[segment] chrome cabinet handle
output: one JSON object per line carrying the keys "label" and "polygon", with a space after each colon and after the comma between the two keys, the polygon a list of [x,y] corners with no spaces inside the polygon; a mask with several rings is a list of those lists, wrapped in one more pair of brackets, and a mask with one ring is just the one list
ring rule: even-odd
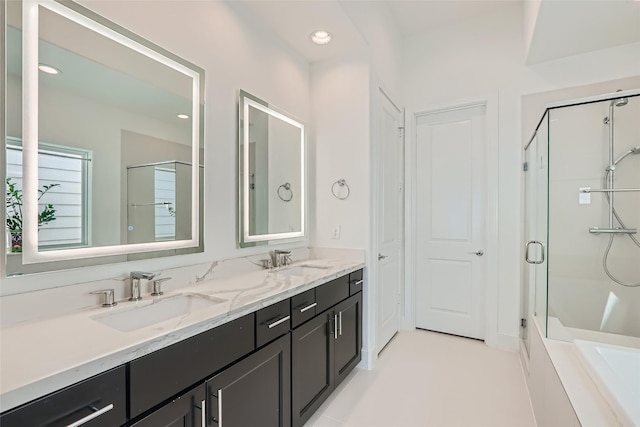
{"label": "chrome cabinet handle", "polygon": [[484,251],[480,249],[481,250],[470,252],[467,253],[472,254],[479,256],[483,256],[484,255]]}
{"label": "chrome cabinet handle", "polygon": [[357,281],[353,284],[355,285],[359,285],[363,284],[363,279]]}
{"label": "chrome cabinet handle", "polygon": [[[533,240],[526,243],[525,258],[526,262],[530,264],[541,264],[544,262],[545,258],[545,248],[543,243],[539,241]],[[541,259],[537,261],[530,259],[529,255],[530,249],[530,248],[532,244],[536,244],[540,245],[541,251]]]}
{"label": "chrome cabinet handle", "polygon": [[218,427],[222,427],[222,389],[218,389]]}
{"label": "chrome cabinet handle", "polygon": [[342,334],[342,311],[340,311],[339,314],[339,328],[338,326],[339,332],[340,337]]}
{"label": "chrome cabinet handle", "polygon": [[113,404],[109,404],[103,408],[75,422],[68,425],[67,427],[78,427],[94,419],[111,410],[114,406]]}
{"label": "chrome cabinet handle", "polygon": [[283,323],[289,320],[290,318],[290,316],[288,315],[268,325],[269,330],[270,329]]}
{"label": "chrome cabinet handle", "polygon": [[201,401],[201,425],[202,427],[206,427],[207,425],[206,403],[206,399],[205,399]]}
{"label": "chrome cabinet handle", "polygon": [[305,307],[301,308],[300,309],[300,313],[303,313],[308,310],[312,308],[317,306],[317,303],[315,302]]}
{"label": "chrome cabinet handle", "polygon": [[338,315],[335,315],[334,313],[334,339],[338,340]]}

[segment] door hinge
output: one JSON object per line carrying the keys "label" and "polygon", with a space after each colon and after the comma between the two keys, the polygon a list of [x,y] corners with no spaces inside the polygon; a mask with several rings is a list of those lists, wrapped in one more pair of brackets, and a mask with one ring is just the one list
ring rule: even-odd
{"label": "door hinge", "polygon": [[400,138],[404,138],[404,132],[405,128],[403,127],[398,127],[399,134]]}
{"label": "door hinge", "polygon": [[523,318],[521,318],[520,321],[520,327],[522,328],[526,328],[527,326],[527,319]]}
{"label": "door hinge", "polygon": [[524,172],[528,171],[528,162],[524,162],[523,165],[523,171],[526,171]]}

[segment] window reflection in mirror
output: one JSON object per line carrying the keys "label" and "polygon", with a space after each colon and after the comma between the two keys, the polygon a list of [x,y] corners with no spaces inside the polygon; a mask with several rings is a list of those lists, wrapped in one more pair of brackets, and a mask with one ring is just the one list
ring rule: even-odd
{"label": "window reflection in mirror", "polygon": [[240,168],[241,172],[240,199],[240,246],[249,246],[257,242],[304,237],[305,184],[304,173],[305,146],[304,125],[291,117],[253,96],[241,90],[240,95]]}
{"label": "window reflection in mirror", "polygon": [[[202,251],[200,208],[192,209],[202,192],[195,193],[202,175],[201,95],[204,81],[202,70],[74,3],[68,3],[69,8],[50,1],[37,6],[38,24],[25,27],[25,33],[37,36],[36,74],[37,90],[33,96],[23,92],[23,81],[30,82],[28,73],[23,73],[23,55],[29,57],[28,49],[23,49],[22,2],[7,2],[6,25],[6,168],[7,190],[12,189],[16,195],[37,200],[37,212],[16,208],[24,217],[26,229],[7,230],[7,275],[145,258]],[[36,236],[34,262],[43,264],[24,265],[28,242],[12,242],[20,232]],[[22,103],[33,113],[23,122]],[[23,176],[23,165],[36,174]],[[38,119],[35,128],[28,128],[35,115]],[[16,210],[7,205],[8,219]]]}

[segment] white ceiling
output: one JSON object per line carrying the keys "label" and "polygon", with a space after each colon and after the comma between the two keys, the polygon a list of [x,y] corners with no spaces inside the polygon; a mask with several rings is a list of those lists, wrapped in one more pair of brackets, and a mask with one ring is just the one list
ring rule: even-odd
{"label": "white ceiling", "polygon": [[560,58],[568,56],[640,41],[640,1],[633,0],[569,1],[551,1],[547,0],[541,2],[534,33],[527,57],[527,63],[531,64]]}
{"label": "white ceiling", "polygon": [[[361,3],[374,2],[387,8],[401,35],[407,37],[420,34],[478,16],[487,14],[507,3],[520,2],[524,0],[288,0],[250,0],[241,2],[279,35],[290,46],[310,62],[322,60],[337,56],[349,51],[365,42],[340,4],[353,1]],[[541,0],[535,33],[528,57],[528,63],[539,62],[629,43],[640,41],[640,0]],[[334,40],[328,45],[316,46],[309,39],[310,32],[322,28],[333,33]]]}

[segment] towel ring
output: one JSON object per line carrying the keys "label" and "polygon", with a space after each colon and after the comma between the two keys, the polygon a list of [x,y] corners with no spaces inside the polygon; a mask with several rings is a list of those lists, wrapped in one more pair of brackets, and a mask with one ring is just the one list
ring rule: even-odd
{"label": "towel ring", "polygon": [[[291,188],[291,184],[287,182],[278,187],[277,192],[278,197],[282,200],[282,201],[287,202],[291,201],[293,197],[293,192]],[[289,192],[288,197],[287,197],[286,193],[284,198],[281,193],[281,189],[285,189],[284,190]]]}
{"label": "towel ring", "polygon": [[[350,189],[345,179],[340,179],[333,183],[333,184],[331,188],[331,193],[332,191],[333,196],[340,200],[344,200],[348,198],[350,194]],[[340,187],[346,187],[346,195],[342,196],[339,195],[336,191],[336,184],[339,188],[338,189],[339,192]]]}

